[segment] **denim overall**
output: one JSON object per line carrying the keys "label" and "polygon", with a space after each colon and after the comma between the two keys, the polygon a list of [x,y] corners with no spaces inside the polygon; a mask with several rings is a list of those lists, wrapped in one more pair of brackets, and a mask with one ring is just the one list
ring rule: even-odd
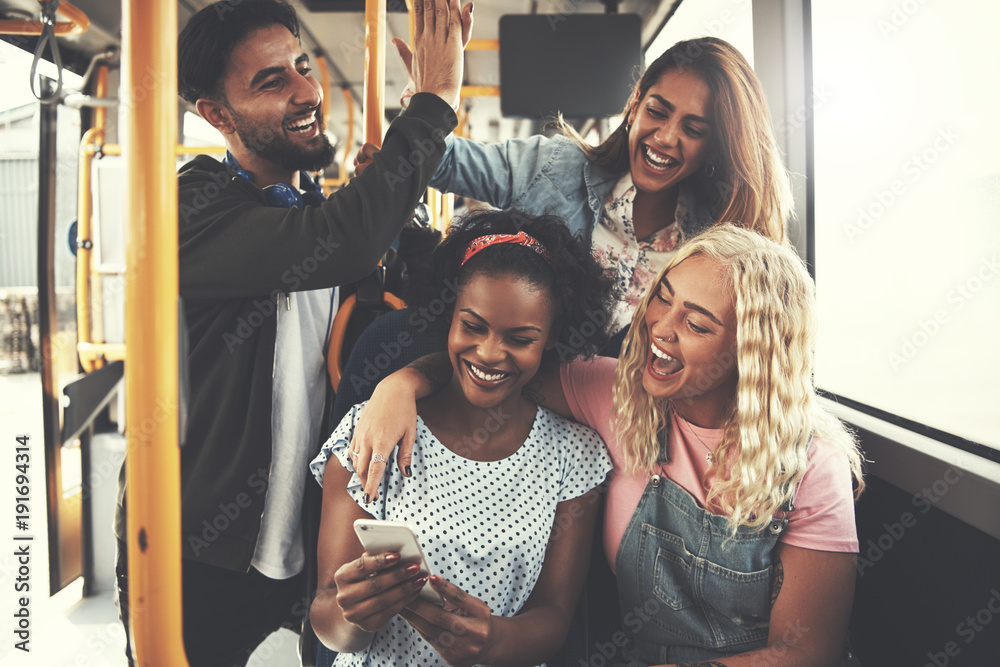
{"label": "denim overall", "polygon": [[727,518],[705,511],[685,490],[661,474],[651,476],[619,546],[616,563],[621,609],[631,642],[624,652],[630,666],[710,660],[765,647],[768,639],[773,548],[787,523],[786,515],[792,508],[790,501],[764,530],[755,532],[741,525],[733,537]]}

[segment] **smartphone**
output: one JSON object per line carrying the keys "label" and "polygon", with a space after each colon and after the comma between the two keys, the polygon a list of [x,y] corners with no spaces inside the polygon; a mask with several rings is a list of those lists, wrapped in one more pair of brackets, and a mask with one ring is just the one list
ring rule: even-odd
{"label": "smartphone", "polygon": [[[369,556],[385,552],[399,552],[402,562],[418,562],[423,573],[430,576],[431,572],[412,528],[406,522],[369,519],[359,519],[354,522],[354,530]],[[419,593],[420,598],[443,606],[444,600],[431,586],[428,580]]]}

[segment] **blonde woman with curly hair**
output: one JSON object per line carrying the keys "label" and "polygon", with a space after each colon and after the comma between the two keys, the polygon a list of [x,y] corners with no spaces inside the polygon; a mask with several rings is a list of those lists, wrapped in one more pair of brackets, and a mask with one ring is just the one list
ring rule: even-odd
{"label": "blonde woman with curly hair", "polygon": [[[692,665],[736,667],[754,665],[837,665],[848,659],[845,643],[853,593],[858,546],[853,501],[863,488],[862,460],[852,435],[818,405],[812,379],[815,326],[813,284],[800,259],[789,248],[732,225],[719,225],[681,247],[639,303],[620,360],[602,358],[565,365],[537,382],[531,398],[600,432],[616,466],[607,493],[603,541],[607,558],[616,575],[627,643],[621,658],[627,665]],[[436,390],[441,361],[427,356],[379,385],[359,426],[354,445],[366,462],[373,449],[385,456],[403,436],[397,465],[406,465],[413,436],[413,398]],[[368,488],[375,489],[385,464],[368,468]]]}

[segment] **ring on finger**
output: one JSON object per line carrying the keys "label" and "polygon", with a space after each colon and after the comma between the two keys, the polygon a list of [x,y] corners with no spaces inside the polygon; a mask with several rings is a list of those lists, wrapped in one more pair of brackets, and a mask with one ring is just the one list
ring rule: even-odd
{"label": "ring on finger", "polygon": [[384,462],[386,462],[386,458],[382,455],[381,454],[377,452],[372,455],[372,459],[371,459],[373,463]]}

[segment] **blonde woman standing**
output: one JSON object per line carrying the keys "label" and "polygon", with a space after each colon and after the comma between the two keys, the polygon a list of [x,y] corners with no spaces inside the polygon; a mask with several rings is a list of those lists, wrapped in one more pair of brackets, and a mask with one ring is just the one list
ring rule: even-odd
{"label": "blonde woman standing", "polygon": [[[616,573],[627,644],[619,660],[631,666],[658,665],[746,666],[763,664],[836,665],[847,659],[844,647],[854,587],[857,546],[853,501],[863,487],[860,455],[852,436],[817,404],[812,381],[814,287],[799,258],[790,250],[749,231],[721,224],[680,248],[638,305],[621,358],[569,364],[538,381],[531,398],[596,429],[607,443],[616,469],[608,490],[603,537],[606,555]],[[384,455],[403,435],[398,464],[405,466],[413,429],[412,398],[435,388],[421,369],[408,368],[388,378],[376,391],[353,444],[366,462],[373,448]],[[374,488],[383,464],[373,464],[366,485]],[[440,363],[425,357],[423,368],[439,370]]]}

